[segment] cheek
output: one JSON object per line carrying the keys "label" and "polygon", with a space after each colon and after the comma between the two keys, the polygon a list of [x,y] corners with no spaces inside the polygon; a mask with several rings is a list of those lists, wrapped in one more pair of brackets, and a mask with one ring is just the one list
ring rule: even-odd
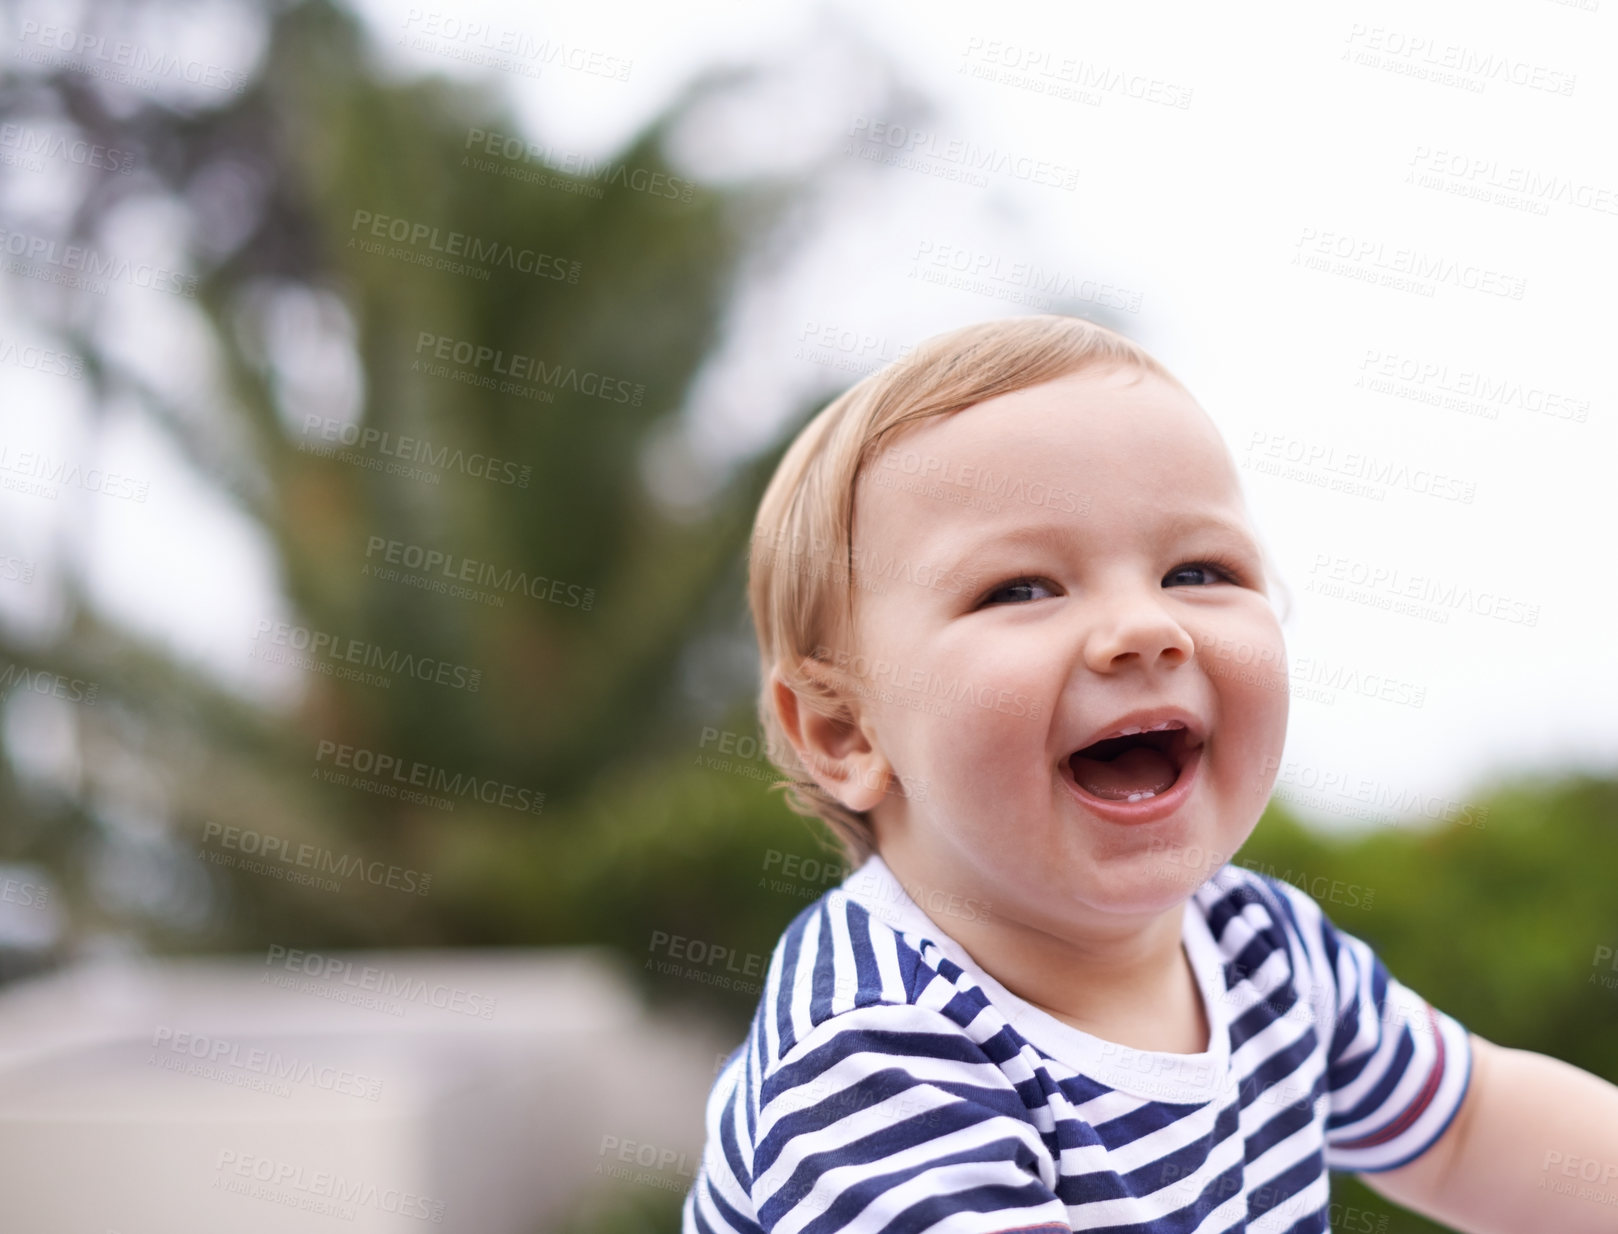
{"label": "cheek", "polygon": [[[1037,773],[1045,762],[1047,725],[1044,700],[1035,700],[1006,677],[943,675],[921,709],[886,708],[887,740],[895,764],[904,772],[927,779],[932,800],[981,806],[989,802],[1008,802],[1041,790]],[[970,817],[987,817],[980,809],[972,809]]]}
{"label": "cheek", "polygon": [[1226,744],[1225,775],[1263,778],[1277,764],[1285,739],[1290,700],[1288,667],[1283,636],[1273,614],[1266,612],[1228,621],[1205,645],[1199,639],[1199,656],[1219,698],[1219,724],[1234,740]]}

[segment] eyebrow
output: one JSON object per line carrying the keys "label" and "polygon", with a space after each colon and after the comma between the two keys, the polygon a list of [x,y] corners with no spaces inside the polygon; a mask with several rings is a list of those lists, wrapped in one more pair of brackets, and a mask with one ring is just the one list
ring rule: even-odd
{"label": "eyebrow", "polygon": [[[979,538],[949,562],[950,572],[958,572],[988,550],[1004,546],[1022,546],[1060,550],[1070,544],[1071,530],[1063,525],[1052,523],[1041,523],[1031,526],[1020,526],[990,533]],[[1251,534],[1243,525],[1223,516],[1208,512],[1184,512],[1166,516],[1162,526],[1172,538],[1207,528],[1236,538],[1257,551]]]}

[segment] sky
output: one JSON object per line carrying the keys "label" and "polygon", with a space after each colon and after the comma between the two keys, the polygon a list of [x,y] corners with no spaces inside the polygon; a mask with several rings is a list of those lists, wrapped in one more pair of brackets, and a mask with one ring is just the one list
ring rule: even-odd
{"label": "sky", "polygon": [[[483,79],[507,97],[525,139],[589,157],[609,157],[704,68],[760,64],[762,78],[677,131],[671,155],[686,175],[712,182],[815,171],[817,190],[791,230],[748,271],[724,340],[670,431],[641,460],[648,485],[673,509],[697,509],[741,457],[771,445],[806,398],[823,400],[927,335],[980,319],[1043,309],[1029,283],[1072,287],[1167,364],[1215,419],[1239,468],[1254,520],[1295,600],[1285,628],[1294,693],[1277,794],[1324,828],[1413,814],[1452,818],[1486,779],[1529,770],[1618,769],[1618,659],[1604,633],[1618,589],[1597,534],[1611,525],[1618,396],[1610,358],[1618,235],[1614,1],[1285,6],[810,3],[411,4],[358,0],[388,71]],[[270,555],[251,529],[128,408],[109,408],[104,465],[151,481],[144,502],[65,492],[56,501],[0,488],[0,555],[38,564],[35,585],[0,587],[0,614],[22,626],[50,621],[54,574],[82,569],[97,604],[245,690],[285,699],[292,685],[241,657],[254,621],[282,614]],[[81,384],[0,361],[0,429],[13,449],[70,452],[93,431]],[[199,328],[180,299],[117,286],[105,297],[103,327],[131,357],[170,354]],[[228,4],[199,8],[197,58],[245,73],[261,49]],[[357,407],[361,394],[331,331],[297,331],[288,346],[316,347],[330,396]],[[178,247],[188,221],[153,207],[120,219],[147,248]],[[6,215],[46,214],[67,170],[46,168],[15,190]],[[0,344],[34,337],[0,276]],[[895,64],[904,96],[884,96],[880,61]]]}

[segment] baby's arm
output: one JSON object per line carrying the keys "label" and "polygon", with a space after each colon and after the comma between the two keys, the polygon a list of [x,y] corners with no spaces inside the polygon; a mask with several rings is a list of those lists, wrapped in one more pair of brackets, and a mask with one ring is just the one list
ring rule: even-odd
{"label": "baby's arm", "polygon": [[1470,1234],[1614,1234],[1618,1229],[1618,1087],[1560,1060],[1529,1051],[1498,1046],[1471,1033],[1473,1063],[1468,1092],[1451,1126],[1429,1150],[1404,1167],[1360,1175],[1369,1186],[1401,1205]]}

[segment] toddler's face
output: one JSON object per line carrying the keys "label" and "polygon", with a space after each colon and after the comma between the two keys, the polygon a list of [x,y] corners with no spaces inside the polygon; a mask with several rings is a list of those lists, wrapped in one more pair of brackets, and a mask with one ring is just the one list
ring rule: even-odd
{"label": "toddler's face", "polygon": [[[855,505],[856,626],[850,647],[830,649],[851,679],[869,751],[841,795],[856,809],[871,809],[881,852],[896,871],[934,892],[972,896],[1045,927],[1096,919],[1096,914],[1161,912],[1179,901],[1244,842],[1262,811],[1279,765],[1288,711],[1285,651],[1234,470],[1216,428],[1191,398],[1171,384],[1130,368],[1077,374],[997,398],[905,431],[863,469]],[[1117,730],[1165,720],[1186,728],[1094,744]],[[890,769],[910,788],[906,795],[877,789]]]}

